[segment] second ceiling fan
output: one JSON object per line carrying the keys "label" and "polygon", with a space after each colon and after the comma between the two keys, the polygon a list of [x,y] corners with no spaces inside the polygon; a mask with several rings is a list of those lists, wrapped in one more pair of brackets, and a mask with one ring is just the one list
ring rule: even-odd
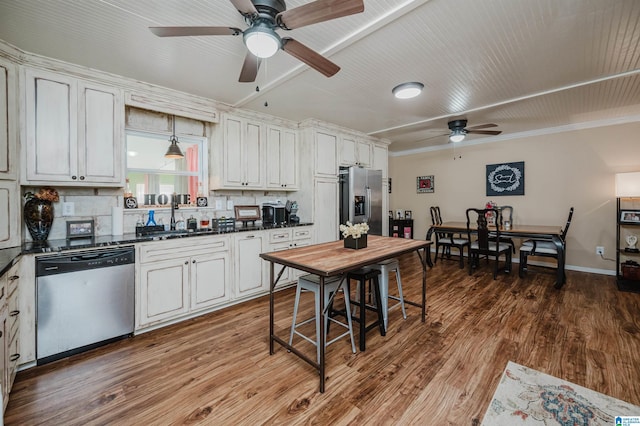
{"label": "second ceiling fan", "polygon": [[287,11],[285,0],[230,0],[233,5],[244,18],[249,28],[243,30],[233,27],[192,26],[182,27],[150,27],[151,32],[160,37],[227,35],[237,36],[241,34],[248,51],[244,61],[239,80],[241,82],[254,82],[257,75],[261,59],[270,57],[281,49],[328,77],[334,76],[341,68],[318,53],[292,38],[279,36],[275,29],[290,30],[362,12],[364,8],[363,0],[317,0]]}

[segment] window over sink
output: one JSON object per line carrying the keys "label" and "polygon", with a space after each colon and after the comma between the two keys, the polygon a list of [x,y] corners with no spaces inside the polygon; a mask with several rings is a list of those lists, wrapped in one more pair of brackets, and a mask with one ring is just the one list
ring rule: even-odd
{"label": "window over sink", "polygon": [[178,144],[185,156],[180,159],[174,159],[164,158],[170,143],[169,134],[127,130],[126,135],[127,157],[127,176],[128,188],[136,198],[139,206],[158,206],[169,205],[172,193],[176,192],[180,204],[195,204],[197,195],[208,195],[207,137],[184,136],[178,135]]}

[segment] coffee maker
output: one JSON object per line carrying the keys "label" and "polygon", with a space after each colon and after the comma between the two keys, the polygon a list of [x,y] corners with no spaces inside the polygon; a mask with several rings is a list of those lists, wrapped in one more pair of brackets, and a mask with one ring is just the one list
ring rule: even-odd
{"label": "coffee maker", "polygon": [[285,206],[285,219],[286,223],[291,224],[297,224],[301,221],[297,215],[298,207],[298,205],[296,201],[292,201],[288,200]]}

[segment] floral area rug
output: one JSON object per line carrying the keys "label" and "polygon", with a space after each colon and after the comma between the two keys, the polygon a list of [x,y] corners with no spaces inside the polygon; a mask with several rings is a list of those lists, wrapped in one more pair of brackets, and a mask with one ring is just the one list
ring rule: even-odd
{"label": "floral area rug", "polygon": [[506,426],[525,425],[597,426],[640,425],[640,407],[625,402],[509,361],[482,422],[482,426]]}

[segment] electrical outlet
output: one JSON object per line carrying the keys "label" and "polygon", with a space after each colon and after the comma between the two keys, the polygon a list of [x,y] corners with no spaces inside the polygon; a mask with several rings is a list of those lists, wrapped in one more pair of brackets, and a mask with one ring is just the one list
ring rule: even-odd
{"label": "electrical outlet", "polygon": [[73,216],[75,213],[75,207],[73,202],[63,202],[62,205],[62,215],[65,216]]}
{"label": "electrical outlet", "polygon": [[602,246],[597,246],[596,249],[596,254],[599,255],[604,256],[604,247]]}

